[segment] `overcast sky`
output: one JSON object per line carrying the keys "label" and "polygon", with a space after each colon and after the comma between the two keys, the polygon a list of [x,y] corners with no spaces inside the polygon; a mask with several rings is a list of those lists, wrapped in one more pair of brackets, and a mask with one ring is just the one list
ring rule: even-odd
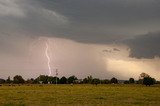
{"label": "overcast sky", "polygon": [[160,1],[156,0],[0,0],[0,77],[5,78],[8,76],[12,76],[19,74],[26,78],[36,77],[42,74],[48,75],[47,59],[45,54],[46,46],[46,41],[50,47],[48,52],[51,59],[52,76],[55,76],[55,69],[59,68],[59,76],[64,76],[77,75],[80,79],[90,75],[101,78],[107,78],[116,77],[120,79],[127,79],[130,77],[138,78],[140,73],[145,72],[158,79],[160,79],[160,58],[159,60],[160,52]]}

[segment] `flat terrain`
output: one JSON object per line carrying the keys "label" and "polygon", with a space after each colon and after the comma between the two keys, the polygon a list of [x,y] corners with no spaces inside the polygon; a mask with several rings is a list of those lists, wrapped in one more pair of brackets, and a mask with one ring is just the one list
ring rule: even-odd
{"label": "flat terrain", "polygon": [[68,85],[19,85],[12,86],[4,85],[0,86],[0,105],[5,106],[13,106],[17,105],[22,106],[44,106],[65,105],[63,106],[70,105],[79,106],[83,105],[88,106],[94,106],[101,105],[99,106],[114,105],[119,105],[123,106],[127,105],[147,105],[160,106],[160,85],[156,85],[149,87],[148,87],[141,85],[125,85],[121,84],[117,85],[111,84],[113,85],[72,85],[74,86]]}

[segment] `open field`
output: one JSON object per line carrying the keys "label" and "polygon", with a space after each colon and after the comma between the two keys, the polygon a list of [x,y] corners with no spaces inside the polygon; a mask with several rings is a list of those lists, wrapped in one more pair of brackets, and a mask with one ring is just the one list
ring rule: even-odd
{"label": "open field", "polygon": [[128,105],[151,105],[156,106],[160,105],[160,85],[156,85],[149,87],[148,87],[141,85],[124,85],[121,84],[117,85],[97,85],[99,86],[93,85],[72,85],[74,86],[68,85],[34,85],[8,86],[4,85],[0,86],[0,105],[5,106],[12,106],[16,105],[25,106],[42,106],[67,105],[74,105],[78,106],[83,105],[91,105],[89,106],[96,105],[123,105],[121,106]]}

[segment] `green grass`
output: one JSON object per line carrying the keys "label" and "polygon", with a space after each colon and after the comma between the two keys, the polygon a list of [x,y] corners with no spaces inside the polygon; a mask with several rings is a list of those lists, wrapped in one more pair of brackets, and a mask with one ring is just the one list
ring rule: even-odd
{"label": "green grass", "polygon": [[64,105],[64,106],[68,105],[79,106],[83,105],[88,106],[95,106],[99,105],[102,106],[111,105],[116,106],[114,105],[122,106],[126,106],[130,105],[141,106],[141,105],[148,106],[156,106],[160,105],[160,85],[156,85],[149,87],[148,87],[141,85],[124,85],[121,84],[117,85],[97,85],[99,86],[93,85],[72,85],[74,86],[68,85],[38,85],[31,85],[29,86],[25,85],[17,86],[19,85],[13,86],[5,86],[7,85],[0,86],[0,105],[5,106],[45,106]]}

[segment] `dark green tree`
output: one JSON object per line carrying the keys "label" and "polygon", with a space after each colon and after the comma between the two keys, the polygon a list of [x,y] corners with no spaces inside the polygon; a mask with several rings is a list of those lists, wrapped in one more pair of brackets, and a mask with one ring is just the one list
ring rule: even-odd
{"label": "dark green tree", "polygon": [[64,75],[60,80],[60,84],[66,84],[67,83],[67,79]]}
{"label": "dark green tree", "polygon": [[42,82],[44,84],[48,84],[48,76],[44,75],[41,75],[37,78],[38,82]]}
{"label": "dark green tree", "polygon": [[56,84],[56,80],[58,85],[60,81],[60,79],[58,77],[53,77],[53,84]]}
{"label": "dark green tree", "polygon": [[129,81],[129,83],[132,83],[130,84],[135,83],[134,78],[130,78]]}
{"label": "dark green tree", "polygon": [[156,81],[156,84],[160,84],[160,81]]}
{"label": "dark green tree", "polygon": [[127,81],[124,81],[124,84],[129,84],[129,83],[128,79]]}
{"label": "dark green tree", "polygon": [[95,77],[92,81],[92,84],[97,84],[95,85],[100,84],[100,79],[96,78]]}
{"label": "dark green tree", "polygon": [[91,75],[87,77],[88,81],[88,83],[92,83],[93,77]]}
{"label": "dark green tree", "polygon": [[10,76],[6,79],[6,83],[10,84],[12,82],[10,78]]}
{"label": "dark green tree", "polygon": [[26,83],[30,84],[34,84],[34,79],[32,77],[31,79],[27,79]]}
{"label": "dark green tree", "polygon": [[5,82],[5,80],[4,79],[0,79],[0,84],[4,84]]}
{"label": "dark green tree", "polygon": [[94,78],[90,75],[91,76],[87,76],[87,78],[84,78],[82,82],[85,84],[91,84],[93,79]]}
{"label": "dark green tree", "polygon": [[148,77],[144,77],[143,82],[144,85],[148,86],[149,84],[149,86],[155,84],[156,80],[154,78]]}
{"label": "dark green tree", "polygon": [[67,80],[68,83],[70,84],[75,82],[76,79],[77,81],[77,76],[76,78],[73,74],[73,76],[70,76]]}
{"label": "dark green tree", "polygon": [[54,84],[55,80],[55,78],[51,76],[48,76],[47,81],[48,83],[53,84]]}
{"label": "dark green tree", "polygon": [[111,82],[107,79],[105,79],[100,81],[102,82],[100,83],[105,84],[109,84]]}
{"label": "dark green tree", "polygon": [[34,78],[33,84],[39,84],[40,82],[39,81],[39,77],[35,79]]}
{"label": "dark green tree", "polygon": [[109,81],[112,83],[117,84],[118,82],[118,80],[114,77]]}
{"label": "dark green tree", "polygon": [[16,84],[22,84],[26,81],[21,77],[23,76],[17,75],[15,77],[14,75],[13,82]]}
{"label": "dark green tree", "polygon": [[83,81],[84,84],[87,84],[88,83],[88,79],[86,78],[84,78]]}

